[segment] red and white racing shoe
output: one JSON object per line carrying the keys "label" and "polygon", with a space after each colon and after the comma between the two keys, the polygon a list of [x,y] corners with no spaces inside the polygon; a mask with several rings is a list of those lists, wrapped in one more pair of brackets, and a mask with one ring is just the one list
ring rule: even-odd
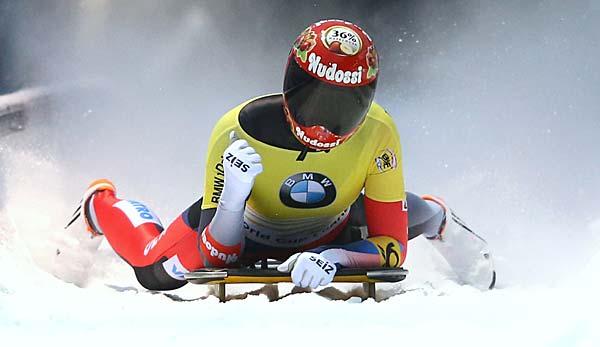
{"label": "red and white racing shoe", "polygon": [[65,228],[66,229],[70,226],[83,214],[83,218],[85,222],[87,231],[91,233],[92,237],[103,235],[95,216],[93,209],[90,209],[90,205],[93,201],[95,192],[109,190],[116,194],[116,189],[113,183],[107,179],[97,179],[89,185],[82,198],[79,205],[73,214],[71,219]]}
{"label": "red and white racing shoe", "polygon": [[440,205],[444,211],[445,216],[438,235],[432,238],[428,238],[432,244],[448,263],[461,282],[473,286],[482,290],[492,289],[495,285],[496,279],[496,275],[491,254],[486,241],[470,229],[446,204],[442,199],[428,195],[421,197],[425,200],[432,201]]}

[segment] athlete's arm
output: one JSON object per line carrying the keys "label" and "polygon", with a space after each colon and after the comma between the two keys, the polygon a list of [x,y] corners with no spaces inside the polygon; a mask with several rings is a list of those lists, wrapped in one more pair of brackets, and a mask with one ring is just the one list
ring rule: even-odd
{"label": "athlete's arm", "polygon": [[243,247],[244,236],[241,230],[246,200],[253,186],[256,176],[262,172],[261,156],[244,140],[237,139],[233,131],[230,134],[231,145],[224,151],[222,163],[225,173],[225,182],[214,217],[210,223],[203,231],[200,236],[200,250],[206,265],[219,266],[226,266],[237,261]]}
{"label": "athlete's arm", "polygon": [[392,202],[378,202],[365,196],[365,210],[367,218],[367,225],[369,232],[369,238],[344,245],[333,245],[316,248],[313,252],[319,253],[327,259],[342,267],[358,268],[371,267],[400,267],[403,263],[406,256],[408,233],[407,223],[408,217],[404,201]]}
{"label": "athlete's arm", "polygon": [[401,267],[406,257],[408,234],[408,217],[405,201],[389,202],[379,202],[365,196],[364,201],[369,238],[344,245],[326,245],[310,251],[318,253],[341,267],[359,268],[370,267]]}
{"label": "athlete's arm", "polygon": [[407,215],[404,201],[392,202],[377,202],[365,196],[365,208],[370,237],[367,239],[344,245],[336,246],[332,245],[324,246],[304,252],[294,254],[276,269],[283,272],[291,272],[292,281],[298,286],[316,288],[317,286],[330,284],[335,275],[337,268],[341,267],[360,268],[383,267],[400,267],[404,261],[406,254],[406,246],[408,234],[407,227]]}
{"label": "athlete's arm", "polygon": [[233,110],[221,119],[212,131],[206,163],[203,201],[198,243],[199,251],[205,266],[222,267],[231,266],[239,260],[243,247],[244,236],[241,232],[245,207],[245,202],[253,186],[255,177],[262,171],[261,158],[245,140],[238,139],[232,131],[235,126],[235,114]]}
{"label": "athlete's arm", "polygon": [[317,251],[328,259],[344,267],[398,267],[402,265],[406,256],[408,236],[408,218],[401,155],[401,148],[398,133],[391,117],[384,112],[380,107],[376,106],[380,122],[378,150],[374,155],[365,184],[365,192],[364,203],[369,237],[365,240],[358,241],[347,245],[322,247]]}

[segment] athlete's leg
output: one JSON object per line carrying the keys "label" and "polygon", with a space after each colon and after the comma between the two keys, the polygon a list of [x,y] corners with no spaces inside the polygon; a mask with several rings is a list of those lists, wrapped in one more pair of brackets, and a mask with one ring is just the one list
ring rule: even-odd
{"label": "athlete's leg", "polygon": [[431,201],[423,199],[417,195],[407,191],[408,220],[409,230],[409,240],[421,235],[421,234],[428,238],[434,238],[438,235],[444,221],[444,210],[437,204]]}
{"label": "athlete's leg", "polygon": [[134,268],[137,279],[145,288],[153,290],[167,290],[179,288],[187,283],[182,276],[185,272],[202,267],[202,261],[197,246],[198,232],[190,223],[199,219],[201,201],[196,202],[173,221],[164,232],[160,221],[153,212],[142,203],[117,198],[114,189],[105,189],[92,194],[84,205],[86,220],[91,229],[97,233],[104,235],[115,252]]}
{"label": "athlete's leg", "polygon": [[[421,235],[427,238],[446,260],[462,282],[482,289],[493,288],[496,278],[490,253],[486,242],[465,225],[445,204],[442,200],[431,196],[420,197],[407,191],[408,221],[409,240]],[[366,221],[362,193],[351,208],[348,226],[334,242],[336,244],[345,244],[363,239],[367,236],[366,232],[355,233],[355,228],[366,229]]]}
{"label": "athlete's leg", "polygon": [[474,286],[480,289],[490,289],[495,286],[496,278],[492,257],[486,241],[466,225],[446,204],[442,199],[432,196],[423,196],[423,199],[430,203],[434,203],[438,205],[444,213],[444,218],[438,233],[432,237],[428,237],[431,243],[444,258],[456,274],[460,282]]}

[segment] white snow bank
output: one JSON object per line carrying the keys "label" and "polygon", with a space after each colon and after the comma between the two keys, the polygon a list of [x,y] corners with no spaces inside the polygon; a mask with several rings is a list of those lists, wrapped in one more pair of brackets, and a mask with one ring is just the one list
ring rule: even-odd
{"label": "white snow bank", "polygon": [[[407,266],[411,273],[407,280],[399,284],[379,286],[379,294],[390,298],[379,303],[352,298],[346,301],[332,301],[313,293],[291,295],[271,303],[264,294],[222,304],[214,297],[192,300],[208,295],[208,287],[189,285],[171,294],[194,301],[176,302],[164,295],[149,293],[137,284],[131,269],[98,239],[90,240],[81,226],[65,232],[62,228],[73,206],[66,206],[61,188],[67,175],[45,158],[14,153],[6,157],[12,170],[5,177],[10,190],[7,195],[7,210],[0,213],[0,331],[2,345],[25,344],[103,346],[107,344],[165,345],[174,343],[206,345],[217,343],[245,346],[271,344],[299,345],[348,344],[432,346],[600,346],[597,291],[600,287],[597,274],[600,263],[600,246],[597,257],[558,286],[552,287],[524,283],[489,292],[455,284],[452,275],[424,240],[412,240]],[[228,291],[233,294],[246,292],[261,286],[234,286]],[[280,295],[289,292],[289,285],[282,285]],[[353,286],[336,285],[344,293]]]}
{"label": "white snow bank", "polygon": [[[218,303],[216,298],[187,302],[175,302],[165,296],[132,290],[119,292],[102,285],[81,288],[59,281],[20,259],[14,266],[8,264],[4,251],[1,269],[3,277],[0,293],[0,327],[3,344],[28,343],[69,346],[82,344],[100,346],[109,343],[163,345],[171,343],[251,345],[266,344],[305,345],[335,343],[355,345],[359,343],[432,346],[593,346],[599,343],[596,292],[585,289],[510,288],[483,293],[471,288],[447,284],[443,288],[410,291],[379,303],[369,300],[357,305],[356,300],[342,301],[329,301],[315,294],[296,294],[271,303],[265,296],[251,296],[242,301],[231,301],[225,304]],[[189,285],[187,291],[204,293],[205,287]]]}

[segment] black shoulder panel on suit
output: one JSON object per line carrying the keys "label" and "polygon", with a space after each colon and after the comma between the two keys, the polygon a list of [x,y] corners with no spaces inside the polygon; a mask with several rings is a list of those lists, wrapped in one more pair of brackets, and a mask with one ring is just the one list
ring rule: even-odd
{"label": "black shoulder panel on suit", "polygon": [[280,93],[259,98],[249,103],[243,107],[239,114],[239,123],[243,130],[255,139],[272,146],[292,150],[302,151],[306,149],[294,136],[286,119],[283,109],[283,97]]}

